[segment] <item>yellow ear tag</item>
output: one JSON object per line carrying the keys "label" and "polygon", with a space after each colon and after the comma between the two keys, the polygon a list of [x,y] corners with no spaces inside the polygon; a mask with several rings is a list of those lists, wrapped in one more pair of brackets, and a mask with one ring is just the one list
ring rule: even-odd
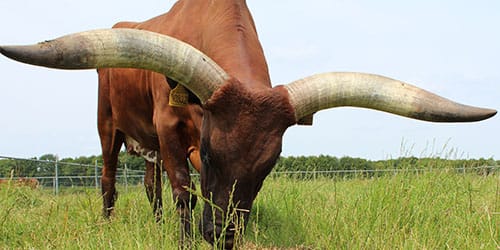
{"label": "yellow ear tag", "polygon": [[186,89],[181,84],[177,84],[177,86],[173,89],[170,91],[169,100],[169,105],[172,106],[179,107],[183,107],[187,105],[188,103],[188,93]]}

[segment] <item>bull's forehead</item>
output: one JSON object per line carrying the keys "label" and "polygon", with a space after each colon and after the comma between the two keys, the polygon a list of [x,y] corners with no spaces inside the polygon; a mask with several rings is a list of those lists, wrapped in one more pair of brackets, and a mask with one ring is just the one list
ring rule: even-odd
{"label": "bull's forehead", "polygon": [[252,166],[260,161],[259,156],[269,151],[281,150],[281,142],[284,131],[295,122],[294,114],[286,95],[281,89],[273,88],[253,89],[233,79],[225,84],[215,92],[204,107],[205,109],[202,133],[202,148],[207,157],[220,161],[217,163],[226,165],[236,161],[234,164],[241,164]]}
{"label": "bull's forehead", "polygon": [[213,93],[211,97],[205,105],[205,110],[214,115],[215,115],[218,123],[241,124],[254,123],[248,125],[258,125],[264,123],[268,124],[272,127],[278,127],[284,130],[295,123],[294,109],[291,105],[288,97],[288,91],[281,86],[273,88],[252,86],[251,84],[241,82],[237,79],[231,78],[223,85]]}

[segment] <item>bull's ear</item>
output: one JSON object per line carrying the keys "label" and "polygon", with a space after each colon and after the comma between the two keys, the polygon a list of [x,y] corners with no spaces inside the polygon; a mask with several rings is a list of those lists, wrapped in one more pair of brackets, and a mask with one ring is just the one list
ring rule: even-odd
{"label": "bull's ear", "polygon": [[318,111],[325,109],[342,106],[348,106],[368,108],[387,112],[415,119],[436,122],[470,122],[483,120],[494,116],[497,112],[496,110],[463,105],[444,98],[409,84],[400,81],[377,75],[362,73],[326,73],[308,77],[289,84],[285,86],[288,91],[291,103],[295,110],[296,121],[300,121]]}
{"label": "bull's ear", "polygon": [[34,45],[24,46],[0,46],[0,53],[12,59],[26,63],[53,68],[70,69],[111,68],[115,67],[124,68],[140,68],[155,71],[165,75],[183,85],[196,95],[204,103],[210,98],[211,94],[223,84],[229,77],[225,71],[206,55],[190,45],[174,38],[156,33],[142,30],[130,29],[105,29],[78,33]]}

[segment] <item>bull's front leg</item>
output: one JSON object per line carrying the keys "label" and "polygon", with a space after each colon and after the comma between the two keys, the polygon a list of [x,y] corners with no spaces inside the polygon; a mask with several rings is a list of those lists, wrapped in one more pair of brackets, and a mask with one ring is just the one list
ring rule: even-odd
{"label": "bull's front leg", "polygon": [[156,162],[152,162],[147,160],[145,160],[146,169],[146,173],[144,179],[144,183],[148,199],[153,209],[153,211],[156,221],[159,222],[162,217],[162,171],[161,164]]}
{"label": "bull's front leg", "polygon": [[167,172],[171,185],[173,198],[176,208],[177,213],[179,214],[180,220],[180,244],[185,247],[189,246],[192,233],[191,225],[192,215],[192,211],[196,204],[197,199],[195,195],[190,193],[187,188],[195,189],[195,185],[192,183],[189,174],[188,167],[185,157],[184,159],[184,164],[176,167],[164,166],[168,169]]}
{"label": "bull's front leg", "polygon": [[182,247],[189,247],[191,242],[190,238],[192,234],[191,225],[191,218],[192,210],[195,207],[197,199],[195,195],[190,193],[188,189],[194,189],[195,187],[191,181],[189,169],[187,161],[187,156],[185,151],[179,151],[176,155],[176,150],[181,147],[170,147],[170,149],[162,155],[164,169],[166,170],[172,190],[173,199],[178,213],[180,217],[180,243]]}
{"label": "bull's front leg", "polygon": [[197,199],[195,195],[186,190],[189,186],[193,191],[195,189],[195,185],[189,181],[189,184],[183,185],[180,187],[173,189],[173,196],[175,203],[177,212],[180,218],[180,244],[185,247],[190,246],[190,241],[192,234],[192,211],[196,204]]}

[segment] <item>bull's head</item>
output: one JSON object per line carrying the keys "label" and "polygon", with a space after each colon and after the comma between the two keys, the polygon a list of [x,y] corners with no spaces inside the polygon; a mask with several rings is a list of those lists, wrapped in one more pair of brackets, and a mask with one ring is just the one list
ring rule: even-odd
{"label": "bull's head", "polygon": [[[252,83],[243,83],[228,74],[207,56],[188,45],[169,37],[145,31],[123,29],[85,32],[30,46],[0,47],[0,53],[19,61],[53,68],[78,69],[113,67],[130,67],[147,69],[162,73],[182,84],[199,97],[204,109],[204,118],[201,137],[201,152],[203,164],[201,175],[201,186],[204,197],[213,201],[217,210],[207,204],[204,209],[203,232],[206,239],[211,242],[222,233],[223,215],[232,206],[242,218],[246,219],[261,185],[280,155],[283,135],[286,129],[321,110],[341,106],[351,106],[375,109],[416,119],[437,122],[466,122],[486,119],[496,114],[495,110],[472,107],[456,103],[408,84],[381,76],[359,73],[329,73],[312,76],[283,86],[251,88]],[[234,230],[229,226],[226,233],[226,246],[232,246]]]}

